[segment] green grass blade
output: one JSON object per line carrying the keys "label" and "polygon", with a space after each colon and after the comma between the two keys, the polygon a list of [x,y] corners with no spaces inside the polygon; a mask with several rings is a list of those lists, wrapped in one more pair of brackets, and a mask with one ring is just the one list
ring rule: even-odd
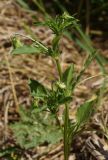
{"label": "green grass blade", "polygon": [[26,9],[29,10],[30,10],[30,9],[29,5],[25,2],[23,1],[25,0],[16,0],[20,5],[21,6]]}

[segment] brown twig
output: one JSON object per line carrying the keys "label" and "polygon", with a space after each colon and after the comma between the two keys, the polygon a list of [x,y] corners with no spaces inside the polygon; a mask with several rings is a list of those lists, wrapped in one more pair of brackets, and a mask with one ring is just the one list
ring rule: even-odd
{"label": "brown twig", "polygon": [[[18,113],[19,110],[19,106],[16,93],[14,82],[13,80],[12,69],[9,62],[8,57],[5,53],[5,58],[8,69],[9,73],[10,80],[13,94],[14,100],[16,106],[16,110]],[[10,50],[9,54],[11,52]]]}
{"label": "brown twig", "polygon": [[8,132],[8,112],[10,104],[11,103],[6,103],[8,104],[3,104],[5,105],[4,108],[5,108],[4,115],[4,140],[7,140]]}

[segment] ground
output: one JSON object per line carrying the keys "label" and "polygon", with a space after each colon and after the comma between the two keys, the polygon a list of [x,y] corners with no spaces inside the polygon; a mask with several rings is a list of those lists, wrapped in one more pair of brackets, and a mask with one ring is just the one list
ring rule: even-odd
{"label": "ground", "polygon": [[[37,12],[28,12],[21,8],[16,4],[14,0],[10,0],[8,1],[4,0],[0,2],[0,147],[4,148],[8,146],[17,146],[11,130],[10,131],[9,124],[12,122],[18,121],[19,117],[18,112],[19,106],[22,105],[29,108],[31,103],[31,99],[29,90],[28,85],[28,81],[30,78],[38,80],[44,84],[49,87],[52,81],[53,81],[57,78],[58,74],[56,71],[55,65],[50,58],[43,56],[24,55],[20,55],[15,56],[11,54],[12,45],[11,40],[12,37],[16,32],[27,35],[31,32],[27,28],[27,24],[34,33],[37,38],[45,44],[50,46],[51,42],[53,36],[50,30],[44,27],[37,27],[33,25],[32,16],[35,16],[42,20],[43,16]],[[102,124],[102,116],[105,120],[105,124],[107,127],[107,121],[108,117],[107,112],[108,98],[105,96],[101,105],[96,113],[92,119],[91,118],[90,126],[94,131],[86,131],[81,135],[75,139],[74,145],[74,149],[72,148],[70,160],[78,159],[76,160],[89,160],[87,159],[96,160],[94,159],[100,160],[104,157],[108,160],[108,150],[107,139],[103,136],[108,133],[106,132]],[[60,46],[64,53],[61,56],[61,64],[64,71],[69,64],[74,63],[76,72],[80,72],[79,71],[82,65],[86,56],[86,53],[82,51],[76,46],[74,42],[63,36]],[[71,105],[70,110],[70,118],[74,119],[77,105],[78,106],[92,95],[94,91],[98,90],[98,88],[101,84],[103,80],[101,76],[98,76],[82,83],[78,86],[75,92],[75,96],[74,100]],[[46,146],[47,145],[41,146],[29,151],[24,150],[22,157],[26,157],[25,159],[32,160],[30,159],[49,160],[63,160],[63,146],[62,142],[58,144]],[[107,44],[108,40],[101,37],[96,37],[93,41],[93,45],[102,52],[102,54],[108,57],[108,46]],[[89,68],[85,72],[83,79],[99,74],[99,68],[95,61],[93,61]],[[25,42],[30,43],[27,39],[24,39]],[[107,90],[105,94],[107,95]]]}

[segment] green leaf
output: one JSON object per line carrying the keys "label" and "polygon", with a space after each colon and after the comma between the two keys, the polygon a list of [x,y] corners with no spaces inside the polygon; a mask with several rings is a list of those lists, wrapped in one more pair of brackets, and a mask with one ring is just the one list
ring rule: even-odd
{"label": "green leaf", "polygon": [[29,5],[25,2],[23,1],[25,0],[16,0],[22,7],[29,10],[30,9]]}
{"label": "green leaf", "polygon": [[53,48],[53,50],[59,49],[58,48],[60,38],[60,36],[55,36],[55,37],[52,42]]}
{"label": "green leaf", "polygon": [[[76,42],[82,49],[86,51],[90,54],[91,54],[91,53],[91,52],[88,46],[82,42],[78,39],[76,37]],[[99,53],[98,53],[94,56],[98,57],[98,58],[103,64],[107,64],[108,62],[108,58],[107,58],[101,54]],[[95,50],[92,54],[94,54],[96,52]]]}
{"label": "green leaf", "polygon": [[18,157],[20,156],[17,154],[20,154],[20,149],[19,149],[16,147],[7,147],[9,148],[1,149],[0,152],[0,158],[6,158],[7,159],[8,157],[8,160],[13,160],[12,155],[13,154],[17,155],[16,156],[16,160],[20,159]]}
{"label": "green leaf", "polygon": [[71,87],[73,78],[74,70],[74,65],[72,63],[72,65],[68,67],[64,73],[63,72],[62,80],[65,84],[67,87]]}
{"label": "green leaf", "polygon": [[95,97],[90,100],[81,105],[77,110],[76,117],[78,126],[79,125],[81,125],[88,121],[90,117],[94,110],[93,107],[94,103],[97,98],[98,97]]}
{"label": "green leaf", "polygon": [[45,88],[42,84],[35,80],[33,80],[31,79],[29,83],[30,88],[32,95],[36,96],[36,98],[45,97],[47,96],[48,91],[49,90]]}
{"label": "green leaf", "polygon": [[37,26],[46,26],[46,24],[47,23],[38,21],[33,23]]}
{"label": "green leaf", "polygon": [[[56,36],[58,36],[62,34],[66,29],[69,29],[67,28],[71,26],[75,27],[73,26],[78,24],[77,23],[78,20],[74,18],[74,17],[69,15],[69,14],[65,12],[64,14],[60,16],[56,16],[56,18],[54,19],[46,17],[48,18],[46,19],[45,23],[41,23],[42,25],[46,25],[47,26],[52,30],[55,35],[56,33]],[[39,23],[36,23],[37,26]]]}
{"label": "green leaf", "polygon": [[96,53],[94,48],[92,46],[90,38],[84,34],[80,27],[77,25],[75,27],[77,32],[79,33],[80,37],[84,43],[85,44],[85,48],[84,46],[82,46],[81,42],[80,45],[84,48],[82,49],[86,48],[84,49],[88,50],[90,56],[91,55],[93,58],[94,56],[94,54],[95,56],[95,59],[97,60],[97,61],[99,65],[102,72],[105,73],[106,71],[104,67],[103,61],[102,60],[99,54],[96,54],[96,56],[95,53]]}
{"label": "green leaf", "polygon": [[58,129],[54,127],[54,129],[51,129],[52,127],[49,129],[52,130],[51,132],[47,133],[45,139],[47,139],[48,142],[52,144],[54,144],[58,142],[58,140],[59,142],[61,138],[62,140],[62,134],[60,129],[58,127]]}
{"label": "green leaf", "polygon": [[[23,115],[22,113],[20,114],[21,120],[19,122],[15,122],[15,123],[11,125],[11,127],[14,133],[14,135],[18,144],[21,144],[19,145],[23,148],[29,149],[27,148],[32,148],[44,143],[45,142],[51,143],[55,143],[62,139],[62,133],[60,129],[56,124],[56,122],[55,117],[49,114],[45,111],[42,111],[40,107],[40,113],[39,111],[39,107],[37,112],[37,108],[34,109],[30,109],[28,110],[24,109],[20,112],[23,112]],[[24,118],[25,117],[27,118]]]}
{"label": "green leaf", "polygon": [[61,98],[58,103],[61,104],[65,104],[67,102],[71,102],[72,98],[73,97],[63,97],[65,98]]}
{"label": "green leaf", "polygon": [[32,46],[23,45],[25,46],[19,47],[17,48],[12,51],[12,54],[39,54],[40,53],[40,49]]}
{"label": "green leaf", "polygon": [[75,38],[76,44],[78,44],[81,48],[89,53],[91,53],[87,45],[82,42],[80,42],[82,41],[77,38]]}

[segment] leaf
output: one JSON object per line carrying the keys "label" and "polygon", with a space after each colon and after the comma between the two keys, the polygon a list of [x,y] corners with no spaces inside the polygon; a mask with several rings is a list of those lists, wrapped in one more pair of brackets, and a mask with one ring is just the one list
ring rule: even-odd
{"label": "leaf", "polygon": [[69,14],[65,12],[64,14],[60,16],[56,16],[55,19],[53,19],[50,17],[46,19],[45,23],[36,23],[37,26],[39,24],[48,26],[53,32],[55,34],[57,35],[55,36],[60,36],[62,33],[63,35],[63,33],[69,26],[73,26],[74,28],[74,25],[77,25],[77,22],[78,20],[74,18],[75,17],[69,15]]}
{"label": "leaf", "polygon": [[61,104],[65,104],[66,102],[70,102],[72,99],[72,97],[63,97],[65,98],[61,98],[58,103]]}
{"label": "leaf", "polygon": [[38,21],[33,23],[37,26],[46,26],[46,24],[47,23]]}
{"label": "leaf", "polygon": [[49,129],[52,131],[46,134],[46,138],[49,143],[54,144],[58,142],[58,140],[59,142],[62,137],[62,134],[60,129],[58,127],[58,129],[54,127],[54,129]]}
{"label": "leaf", "polygon": [[[37,113],[37,107],[36,109],[22,110],[24,113],[19,116],[21,116],[21,120],[19,122],[15,122],[15,123],[11,125],[11,127],[14,133],[14,135],[18,144],[23,148],[27,148],[26,149],[35,147],[46,142],[51,143],[55,143],[62,139],[62,133],[60,129],[56,124],[56,122],[55,117],[49,114],[45,111],[41,111],[39,112],[39,107]],[[26,117],[26,119],[24,118],[22,117]],[[41,107],[40,109],[41,110]]]}
{"label": "leaf", "polygon": [[30,9],[29,5],[25,2],[23,1],[25,0],[15,0],[24,8],[30,10]]}
{"label": "leaf", "polygon": [[52,43],[53,47],[53,50],[57,50],[58,48],[60,37],[61,36],[57,36],[53,39]]}
{"label": "leaf", "polygon": [[88,121],[90,117],[93,112],[94,109],[93,108],[94,103],[97,98],[98,97],[94,97],[94,98],[86,102],[80,106],[77,110],[76,117],[78,125],[81,125]]}
{"label": "leaf", "polygon": [[[86,51],[90,54],[91,54],[91,52],[87,45],[83,43],[78,39],[76,37],[76,42],[82,49]],[[107,64],[108,62],[108,58],[107,58],[101,54],[97,53],[99,54],[95,55],[97,58],[98,56],[98,58],[103,64]],[[96,52],[92,53],[92,56],[94,53]]]}
{"label": "leaf", "polygon": [[91,53],[87,45],[82,42],[77,38],[75,38],[76,44],[77,44],[84,50],[88,52],[86,53]]}
{"label": "leaf", "polygon": [[85,48],[84,46],[82,46],[81,42],[80,45],[84,48],[82,49],[86,48],[84,49],[88,50],[90,56],[91,54],[94,58],[94,55],[95,55],[95,58],[100,67],[100,68],[104,74],[106,71],[104,67],[104,63],[99,54],[95,54],[97,55],[94,54],[97,52],[94,52],[94,48],[92,46],[91,41],[88,36],[86,36],[78,25],[75,26],[77,32],[79,33],[80,37],[84,43],[85,44]]}
{"label": "leaf", "polygon": [[40,49],[32,46],[23,45],[25,46],[19,47],[17,48],[12,51],[12,54],[39,54],[40,53]]}
{"label": "leaf", "polygon": [[19,114],[21,118],[22,123],[24,120],[24,122],[28,122],[29,121],[27,112],[26,111],[21,105],[20,107]]}
{"label": "leaf", "polygon": [[68,67],[64,73],[63,72],[62,80],[65,84],[67,87],[71,87],[72,82],[73,78],[74,70],[74,65],[72,63],[72,65]]}
{"label": "leaf", "polygon": [[15,147],[7,147],[9,148],[1,149],[0,152],[0,158],[6,158],[7,159],[8,157],[8,160],[12,160],[13,158],[12,159],[12,154],[15,154],[16,158],[16,160],[20,159],[18,158],[20,153],[21,153],[19,148]]}
{"label": "leaf", "polygon": [[38,81],[34,80],[31,79],[29,83],[30,89],[33,96],[34,94],[37,98],[40,97],[46,97],[48,92],[48,89],[47,89],[40,83]]}

